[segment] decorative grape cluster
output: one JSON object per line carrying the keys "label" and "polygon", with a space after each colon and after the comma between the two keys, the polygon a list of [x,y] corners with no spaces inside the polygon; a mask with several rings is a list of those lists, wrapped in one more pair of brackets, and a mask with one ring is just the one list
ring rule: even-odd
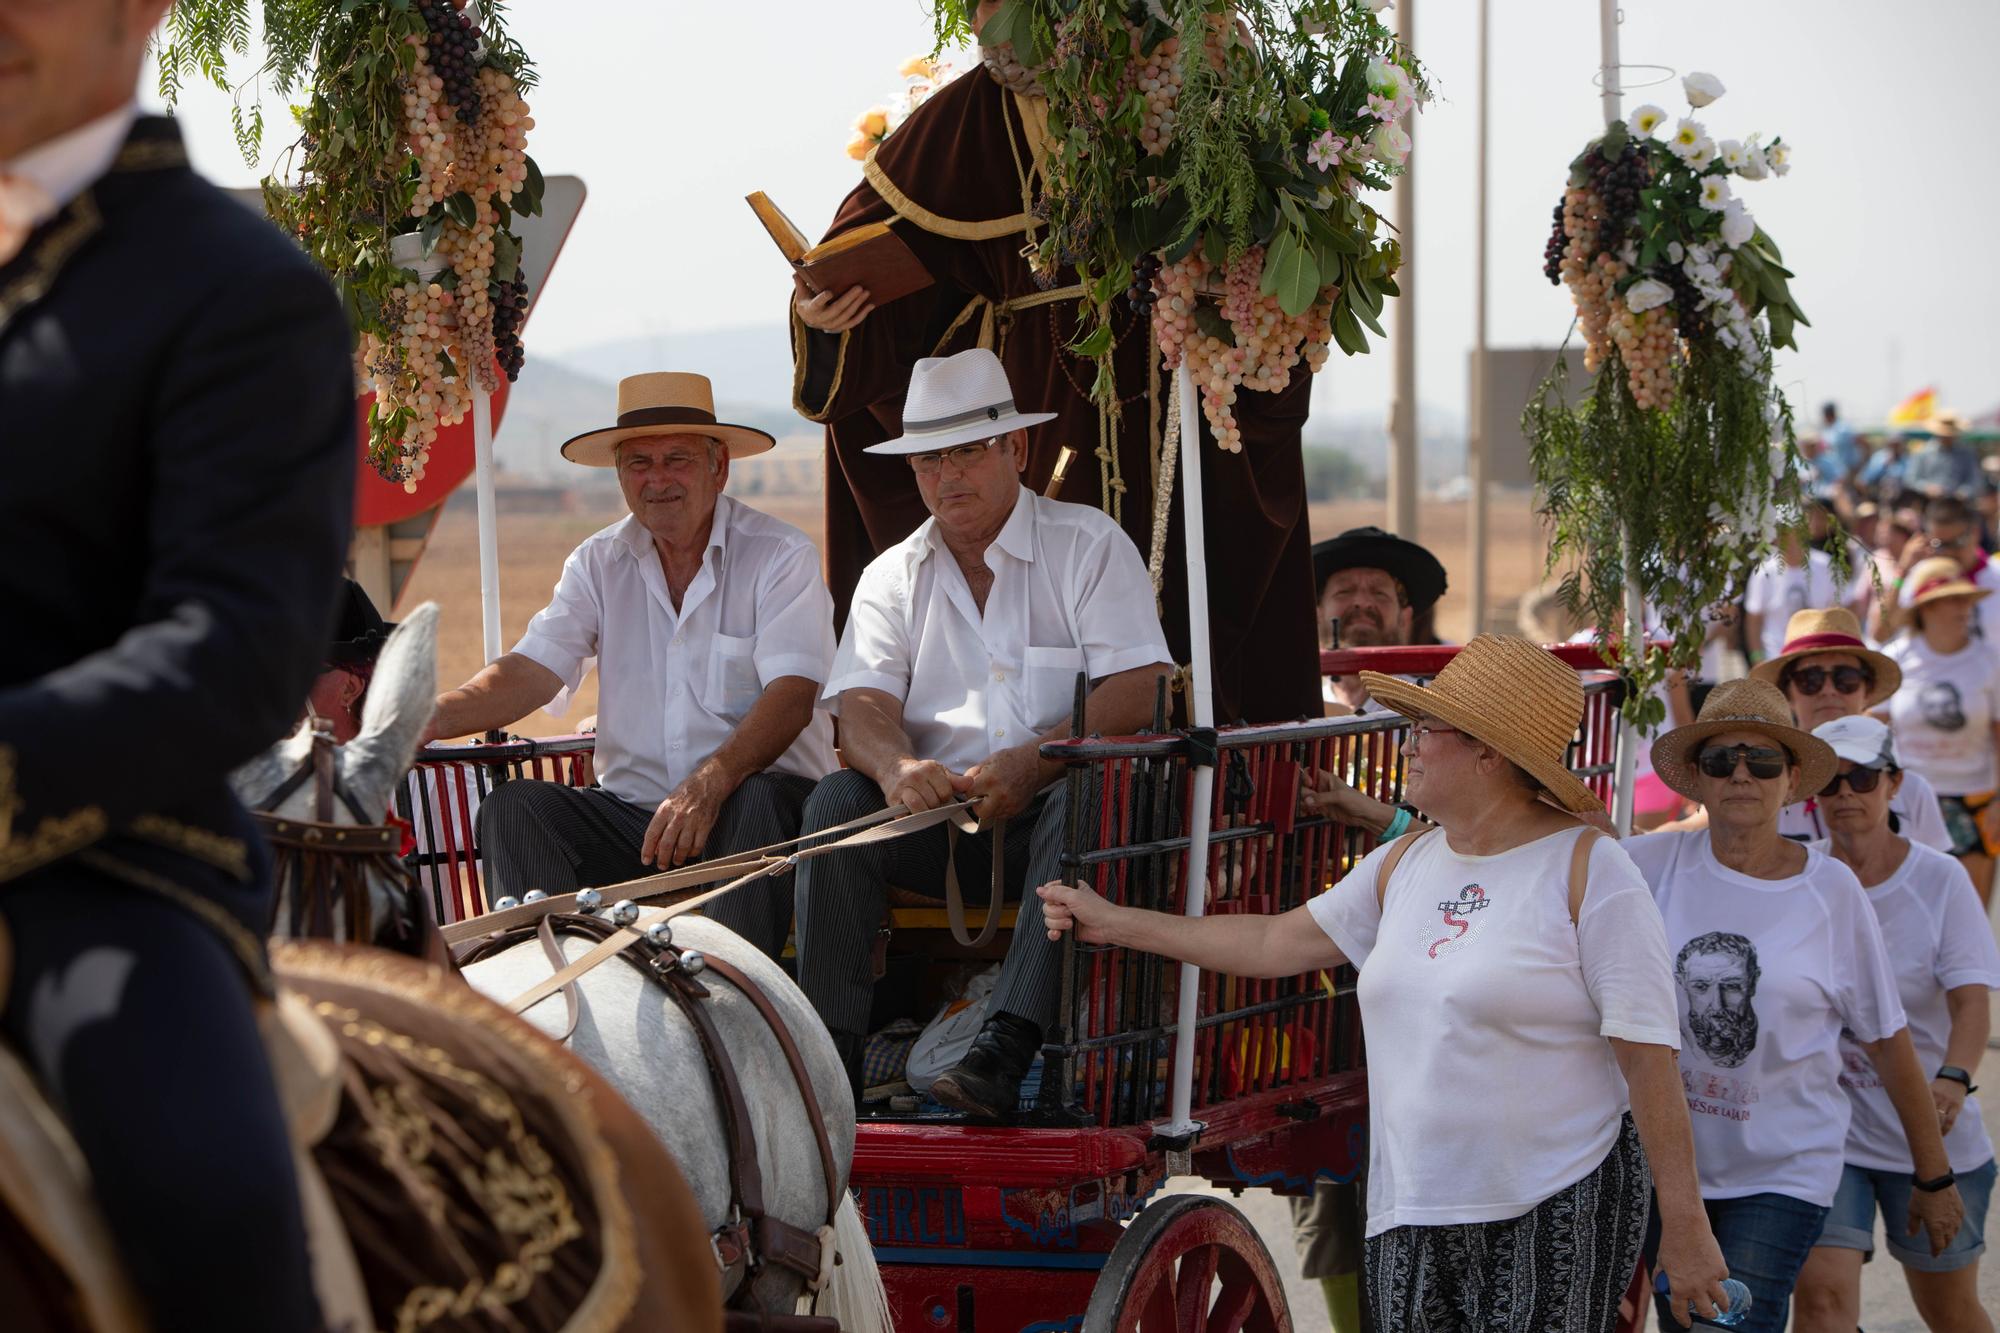
{"label": "decorative grape cluster", "polygon": [[[1142,61],[1127,67],[1128,84],[1139,91],[1145,102],[1144,122],[1139,137],[1146,153],[1156,155],[1164,152],[1173,139],[1177,110],[1176,106],[1183,79],[1178,60],[1179,42],[1177,37],[1167,37]],[[1130,29],[1134,52],[1140,49],[1139,29]]]}
{"label": "decorative grape cluster", "polygon": [[451,0],[418,0],[418,11],[430,33],[426,46],[430,63],[442,81],[445,100],[456,110],[458,118],[467,125],[475,124],[480,112],[478,30]]}
{"label": "decorative grape cluster", "polygon": [[[1677,352],[1676,307],[1666,304],[1637,314],[1628,307],[1616,285],[1631,272],[1628,260],[1605,249],[1604,237],[1622,234],[1622,224],[1613,214],[1605,196],[1593,187],[1571,187],[1565,193],[1559,226],[1566,238],[1558,264],[1558,275],[1571,291],[1585,345],[1585,369],[1595,372],[1617,349],[1636,405],[1643,409],[1665,409],[1673,399],[1672,364]],[[1637,201],[1635,194],[1618,196],[1628,218]]]}
{"label": "decorative grape cluster", "polygon": [[[1217,272],[1198,251],[1175,263],[1161,265],[1152,280],[1159,292],[1152,308],[1155,333],[1166,367],[1172,371],[1186,361],[1202,398],[1203,411],[1220,448],[1230,452],[1242,451],[1242,436],[1233,410],[1239,388],[1274,393],[1290,385],[1292,369],[1303,359],[1315,373],[1329,356],[1331,291],[1326,289],[1302,317],[1285,316],[1276,297],[1259,293],[1265,251],[1256,246]],[[1219,319],[1205,323],[1196,313],[1214,294],[1209,289],[1218,275],[1222,283],[1219,306],[1210,306]]]}
{"label": "decorative grape cluster", "polygon": [[517,277],[509,281],[493,283],[490,289],[490,298],[493,308],[492,320],[495,349],[502,368],[510,382],[517,380],[524,363],[524,351],[519,332],[528,308],[528,286],[524,279]]}

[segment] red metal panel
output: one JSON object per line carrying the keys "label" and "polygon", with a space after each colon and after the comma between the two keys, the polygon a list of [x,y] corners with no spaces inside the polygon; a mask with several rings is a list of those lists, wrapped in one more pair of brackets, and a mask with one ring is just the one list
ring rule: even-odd
{"label": "red metal panel", "polygon": [[904,1180],[934,1179],[963,1185],[988,1184],[1020,1187],[1065,1186],[1137,1169],[1147,1161],[1147,1133],[1144,1127],[1108,1130],[1025,1129],[926,1123],[885,1123],[864,1121],[858,1128],[851,1176],[858,1184],[878,1178]]}

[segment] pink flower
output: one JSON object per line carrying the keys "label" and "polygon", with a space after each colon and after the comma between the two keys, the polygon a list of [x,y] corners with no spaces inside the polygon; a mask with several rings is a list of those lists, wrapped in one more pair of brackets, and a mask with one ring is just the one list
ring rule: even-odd
{"label": "pink flower", "polygon": [[1347,146],[1346,140],[1327,129],[1309,146],[1306,157],[1310,165],[1322,170],[1332,170],[1340,161],[1340,156]]}
{"label": "pink flower", "polygon": [[1378,119],[1386,122],[1396,119],[1399,115],[1396,99],[1371,92],[1367,96],[1367,107],[1370,113]]}

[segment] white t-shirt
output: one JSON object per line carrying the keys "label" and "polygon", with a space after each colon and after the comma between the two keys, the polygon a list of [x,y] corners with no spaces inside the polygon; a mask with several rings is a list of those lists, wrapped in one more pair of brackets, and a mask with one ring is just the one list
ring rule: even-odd
{"label": "white t-shirt", "polygon": [[1830,556],[1816,548],[1808,551],[1805,565],[1795,567],[1786,563],[1781,556],[1774,556],[1750,574],[1746,584],[1744,602],[1746,612],[1761,615],[1759,649],[1766,660],[1782,652],[1790,617],[1800,610],[1832,608],[1850,604],[1855,598],[1854,589],[1836,577]]}
{"label": "white t-shirt", "polygon": [[1441,831],[1421,836],[1398,864],[1378,908],[1376,876],[1390,844],[1377,848],[1333,888],[1308,903],[1314,919],[1360,971],[1358,995],[1369,1050],[1370,1152],[1368,1236],[1399,1226],[1484,1222],[1518,1217],[1597,1168],[1616,1141],[1629,1098],[1607,1037],[1672,1047],[1679,1041],[1663,929],[1644,882],[1617,843],[1601,838],[1591,851],[1586,892],[1574,927],[1569,917],[1569,869],[1577,833],[1564,830],[1495,856],[1467,856],[1452,851]]}
{"label": "white t-shirt", "polygon": [[2000,647],[2000,564],[1994,563],[1999,557],[1990,557],[1968,574],[1975,586],[1989,590],[1995,594],[1981,599],[1975,605],[1975,631],[1985,641]]}
{"label": "white t-shirt", "polygon": [[1666,925],[1683,1031],[1680,1059],[1703,1197],[1722,1200],[1770,1191],[1829,1207],[1841,1178],[1849,1114],[1839,1042],[1843,1025],[1868,1042],[1887,1038],[1906,1024],[1880,927],[1857,880],[1843,864],[1808,846],[1803,873],[1785,880],[1762,880],[1725,868],[1712,855],[1709,831],[1655,833],[1626,841],[1625,848],[1651,886]]}
{"label": "white t-shirt", "polygon": [[1940,795],[1963,796],[1990,791],[2000,784],[1996,771],[1992,724],[2000,718],[2000,646],[1977,639],[1951,655],[1934,652],[1922,635],[1911,631],[1899,637],[1883,650],[1903,669],[1903,684],[1888,704],[1898,752],[1906,768],[1924,775]]}
{"label": "white t-shirt", "polygon": [[[1983,907],[1964,867],[1952,856],[1912,843],[1903,863],[1885,882],[1865,891],[1877,917],[1890,956],[1920,1067],[1929,1076],[1943,1063],[1951,1029],[1946,991],[1966,984],[2000,989],[2000,954]],[[1846,1069],[1841,1078],[1853,1105],[1845,1161],[1869,1169],[1904,1172],[1914,1171],[1913,1158],[1899,1118],[1865,1050],[1844,1032],[1841,1047]],[[1976,1097],[1970,1097],[1944,1142],[1953,1172],[1976,1170],[1995,1156]],[[1830,854],[1829,844],[1814,844]]]}
{"label": "white t-shirt", "polygon": [[[1922,775],[1912,770],[1904,770],[1901,789],[1890,803],[1890,811],[1897,816],[1900,834],[1914,841],[1947,853],[1952,850],[1952,840],[1939,807],[1936,792]],[[1779,820],[1779,832],[1784,836],[1803,841],[1820,841],[1830,836],[1814,798],[1783,808]]]}

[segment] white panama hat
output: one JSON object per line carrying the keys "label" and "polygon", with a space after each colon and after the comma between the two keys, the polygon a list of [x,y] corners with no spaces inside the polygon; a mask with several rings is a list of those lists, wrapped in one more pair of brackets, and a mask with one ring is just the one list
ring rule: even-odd
{"label": "white panama hat", "polygon": [[870,454],[915,455],[980,440],[1055,419],[1056,413],[1021,413],[1016,409],[1010,385],[998,357],[990,350],[976,347],[949,357],[920,359],[915,365],[903,409],[903,436],[865,447]]}

